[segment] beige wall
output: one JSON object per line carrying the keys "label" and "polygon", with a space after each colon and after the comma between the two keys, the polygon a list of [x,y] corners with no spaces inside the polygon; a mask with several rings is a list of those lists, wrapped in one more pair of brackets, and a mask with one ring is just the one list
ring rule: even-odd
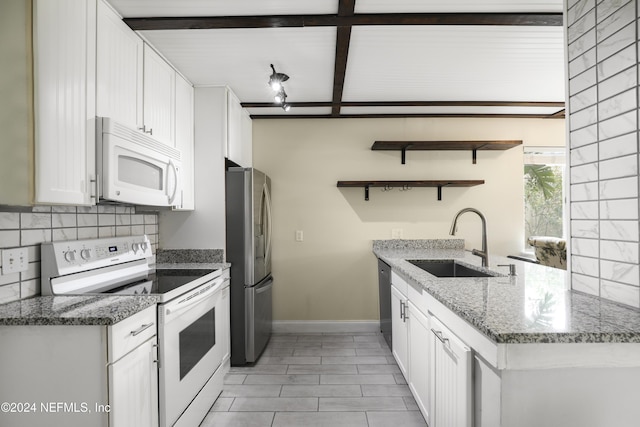
{"label": "beige wall", "polygon": [[31,38],[31,2],[22,0],[1,0],[0,5],[0,74],[0,145],[0,205],[27,205],[33,201],[33,170],[25,166],[33,164],[33,150],[32,73]]}
{"label": "beige wall", "polygon": [[[253,120],[254,166],[272,177],[274,229],[273,253],[274,293],[274,320],[373,320],[378,318],[378,307],[376,261],[371,251],[371,239],[390,239],[392,228],[402,228],[404,238],[447,238],[452,218],[463,207],[476,207],[487,217],[490,253],[503,255],[520,253],[524,246],[523,225],[522,147],[497,152],[483,151],[478,153],[478,163],[473,165],[469,151],[408,152],[406,165],[401,165],[399,152],[370,151],[374,140],[453,140],[520,139],[528,146],[564,145],[565,133],[564,120],[504,119],[408,119]],[[363,188],[336,188],[337,180],[401,180],[406,179],[485,179],[485,185],[468,188],[443,188],[443,201],[437,201],[436,188],[416,188],[409,191],[371,189],[370,201],[365,202]],[[468,249],[480,246],[480,220],[471,213],[461,218],[458,235],[466,239]],[[304,231],[304,242],[295,242],[295,230]]]}

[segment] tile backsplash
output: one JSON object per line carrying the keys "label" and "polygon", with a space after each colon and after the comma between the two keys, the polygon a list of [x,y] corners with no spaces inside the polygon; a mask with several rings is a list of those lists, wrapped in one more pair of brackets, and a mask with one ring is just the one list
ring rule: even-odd
{"label": "tile backsplash", "polygon": [[638,35],[640,11],[637,0],[612,1],[580,0],[568,0],[567,20],[568,30],[569,108],[571,183],[571,269],[573,289],[595,295],[640,309],[640,266],[639,157],[638,90],[640,80],[638,72]]}
{"label": "tile backsplash", "polygon": [[87,207],[63,206],[39,206],[23,208],[6,207],[0,206],[0,251],[7,248],[26,247],[28,251],[28,269],[22,273],[0,274],[0,303],[14,301],[40,294],[40,244],[46,242],[147,234],[156,253],[158,242],[158,214],[154,212],[137,213],[134,207],[109,205]]}

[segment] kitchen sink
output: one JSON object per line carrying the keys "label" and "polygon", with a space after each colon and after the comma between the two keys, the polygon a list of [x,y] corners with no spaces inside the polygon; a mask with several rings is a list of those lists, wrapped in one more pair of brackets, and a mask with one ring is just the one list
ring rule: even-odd
{"label": "kitchen sink", "polygon": [[408,262],[437,277],[494,277],[499,275],[475,269],[459,263],[454,260],[407,260]]}

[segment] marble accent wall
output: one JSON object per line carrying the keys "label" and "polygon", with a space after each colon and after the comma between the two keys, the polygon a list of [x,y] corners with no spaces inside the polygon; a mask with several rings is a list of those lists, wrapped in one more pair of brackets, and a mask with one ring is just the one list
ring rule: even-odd
{"label": "marble accent wall", "polygon": [[570,219],[572,289],[581,291],[635,307],[640,307],[639,210],[638,187],[639,182],[638,115],[638,79],[639,15],[637,0],[567,0],[568,84],[568,123],[570,135]]}
{"label": "marble accent wall", "polygon": [[158,214],[154,212],[137,213],[133,207],[102,205],[89,207],[61,206],[41,206],[22,208],[4,207],[0,206],[0,251],[7,248],[24,247],[28,248],[28,271],[0,275],[0,303],[23,299],[40,294],[40,244],[44,242],[148,234],[155,254],[158,242]]}

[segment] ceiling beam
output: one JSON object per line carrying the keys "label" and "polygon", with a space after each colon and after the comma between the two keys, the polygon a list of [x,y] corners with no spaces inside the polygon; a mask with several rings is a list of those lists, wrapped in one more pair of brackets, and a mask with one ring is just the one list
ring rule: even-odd
{"label": "ceiling beam", "polygon": [[[486,106],[493,107],[556,107],[565,109],[565,102],[542,102],[520,101],[376,101],[356,102],[344,101],[334,102],[289,102],[292,107],[359,107],[377,107],[381,106],[388,107],[410,107],[414,106],[419,107],[443,106],[468,107]],[[257,108],[280,107],[280,104],[268,102],[241,102],[242,108]],[[561,113],[564,114],[564,109]]]}
{"label": "ceiling beam", "polygon": [[[563,14],[559,13],[413,13],[330,15],[291,15],[184,17],[125,18],[124,22],[134,30],[215,29],[301,27],[318,27],[327,26],[346,27],[362,25],[483,25],[506,26],[563,26]],[[346,0],[345,7],[346,11],[355,0]]]}
{"label": "ceiling beam", "polygon": [[[339,116],[341,108],[339,104],[342,99],[348,56],[351,32],[352,26],[338,26],[336,30],[336,50],[334,64],[334,79],[332,99],[333,101],[332,112],[332,116]],[[355,0],[340,0],[338,14],[341,17],[353,17],[355,9]]]}
{"label": "ceiling beam", "polygon": [[251,119],[332,119],[336,118],[340,119],[357,118],[371,118],[375,119],[384,118],[495,118],[538,119],[560,119],[564,118],[554,114],[550,115],[546,114],[350,114],[335,116],[330,114],[320,115],[288,114],[275,114],[271,115],[251,115]]}

